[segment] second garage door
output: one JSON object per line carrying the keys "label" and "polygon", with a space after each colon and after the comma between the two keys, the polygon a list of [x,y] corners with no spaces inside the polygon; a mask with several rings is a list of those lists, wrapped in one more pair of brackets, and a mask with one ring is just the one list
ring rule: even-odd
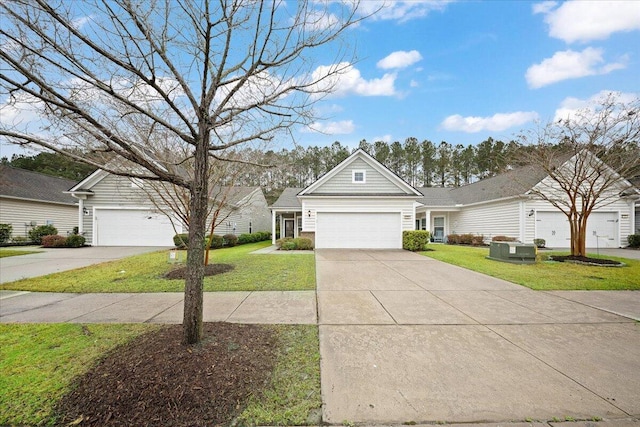
{"label": "second garage door", "polygon": [[176,234],[170,221],[165,215],[147,210],[135,209],[96,209],[94,236],[94,245],[99,246],[171,246],[173,242],[172,237]]}
{"label": "second garage door", "polygon": [[[589,217],[587,223],[586,248],[592,248],[619,247],[619,221],[617,212],[593,212]],[[570,247],[570,228],[567,217],[562,212],[537,212],[536,217],[536,236],[545,239],[547,247],[565,248]]]}
{"label": "second garage door", "polygon": [[341,248],[402,249],[401,213],[355,213],[319,212],[317,216],[315,242],[316,248]]}

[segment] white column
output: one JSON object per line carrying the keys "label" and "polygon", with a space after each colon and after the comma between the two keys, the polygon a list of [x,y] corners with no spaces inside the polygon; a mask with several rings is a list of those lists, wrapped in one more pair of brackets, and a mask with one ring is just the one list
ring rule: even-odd
{"label": "white column", "polygon": [[276,242],[276,211],[274,210],[272,210],[272,244],[276,245],[275,244]]}
{"label": "white column", "polygon": [[425,229],[431,233],[432,233],[431,224],[431,213],[430,209],[425,211],[426,225]]}
{"label": "white column", "polygon": [[78,234],[82,235],[83,231],[84,208],[84,199],[79,197],[78,202],[79,200],[78,219]]}

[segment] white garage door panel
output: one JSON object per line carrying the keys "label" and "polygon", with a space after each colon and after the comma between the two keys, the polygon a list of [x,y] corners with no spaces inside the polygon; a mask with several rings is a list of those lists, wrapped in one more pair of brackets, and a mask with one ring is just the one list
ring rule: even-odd
{"label": "white garage door panel", "polygon": [[[587,224],[587,237],[586,246],[589,248],[619,247],[619,221],[617,212],[594,212],[589,216]],[[565,248],[570,247],[570,227],[566,216],[560,212],[537,212],[536,217],[536,237],[545,239],[547,247]]]}
{"label": "white garage door panel", "polygon": [[170,221],[165,215],[146,210],[130,209],[96,209],[95,219],[96,223],[96,245],[101,246],[171,246],[175,232]]}
{"label": "white garage door panel", "polygon": [[316,231],[316,248],[326,248],[402,248],[401,213],[332,213],[322,212],[317,214]]}

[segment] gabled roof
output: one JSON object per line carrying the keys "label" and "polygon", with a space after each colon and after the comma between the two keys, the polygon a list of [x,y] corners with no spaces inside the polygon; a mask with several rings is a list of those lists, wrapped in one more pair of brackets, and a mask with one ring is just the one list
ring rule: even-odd
{"label": "gabled roof", "polygon": [[4,197],[8,197],[17,199],[39,201],[59,204],[74,205],[76,202],[74,198],[64,192],[74,185],[75,181],[64,178],[55,177],[27,170],[12,167],[5,165],[0,165],[0,195]]}
{"label": "gabled roof", "polygon": [[302,188],[285,188],[281,194],[271,207],[272,208],[284,209],[285,208],[297,209],[301,209],[301,203],[297,196],[302,190]]}
{"label": "gabled roof", "polygon": [[[304,196],[309,195],[313,192],[352,164],[355,160],[360,159],[366,163],[372,168],[378,172],[396,186],[404,195],[413,196],[421,196],[420,192],[407,183],[401,178],[379,162],[365,151],[361,149],[356,149],[352,154],[331,170],[321,177],[315,182],[299,192],[298,196]],[[337,195],[335,194],[324,194],[327,195]],[[357,194],[361,196],[366,194]],[[338,195],[344,195],[342,193]]]}

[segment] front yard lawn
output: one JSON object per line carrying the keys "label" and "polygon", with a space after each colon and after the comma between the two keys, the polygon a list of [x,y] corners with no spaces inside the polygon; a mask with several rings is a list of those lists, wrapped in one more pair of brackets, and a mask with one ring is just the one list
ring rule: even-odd
{"label": "front yard lawn", "polygon": [[0,248],[0,258],[16,256],[39,253],[43,251],[31,250],[12,249],[4,248]]}
{"label": "front yard lawn", "polygon": [[[540,261],[532,265],[518,265],[486,259],[490,250],[484,247],[480,248],[454,245],[429,245],[430,250],[421,253],[426,256],[528,287],[535,290],[640,290],[640,261],[623,258],[605,257],[623,262],[627,265],[623,267],[599,267],[546,261],[547,255],[560,254],[559,252],[539,253]],[[597,257],[593,253],[590,257]]]}
{"label": "front yard lawn", "polygon": [[[172,269],[183,265],[169,263],[169,250],[140,255],[106,263],[31,279],[26,279],[0,285],[0,289],[49,292],[74,292],[79,293],[102,292],[184,292],[184,279],[169,280],[162,276]],[[235,268],[229,272],[204,278],[204,291],[254,291],[267,290],[272,291],[315,290],[315,259],[312,252],[308,254],[250,254],[250,252],[269,246],[271,242],[262,242],[211,251],[211,263],[233,264]]]}

